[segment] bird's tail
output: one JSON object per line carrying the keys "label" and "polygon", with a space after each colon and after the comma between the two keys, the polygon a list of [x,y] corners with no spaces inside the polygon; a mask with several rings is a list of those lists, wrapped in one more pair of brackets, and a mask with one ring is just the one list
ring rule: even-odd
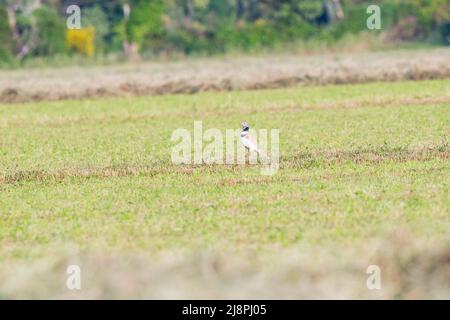
{"label": "bird's tail", "polygon": [[259,160],[264,164],[269,164],[270,160],[266,153],[259,149],[254,150],[257,152]]}

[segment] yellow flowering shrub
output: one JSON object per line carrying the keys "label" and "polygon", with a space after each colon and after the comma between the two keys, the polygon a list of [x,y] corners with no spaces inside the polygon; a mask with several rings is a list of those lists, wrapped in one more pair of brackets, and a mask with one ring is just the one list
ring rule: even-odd
{"label": "yellow flowering shrub", "polygon": [[82,54],[84,54],[90,57],[94,55],[95,51],[95,47],[94,43],[95,39],[95,29],[92,27],[85,27],[87,28],[75,29],[68,29],[66,33],[66,40],[68,48]]}
{"label": "yellow flowering shrub", "polygon": [[259,18],[253,23],[257,26],[263,26],[267,25],[267,21],[265,19]]}

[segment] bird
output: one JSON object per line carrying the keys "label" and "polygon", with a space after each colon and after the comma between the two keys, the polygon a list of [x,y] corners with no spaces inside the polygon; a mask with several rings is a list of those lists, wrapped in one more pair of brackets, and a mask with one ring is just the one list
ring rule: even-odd
{"label": "bird", "polygon": [[248,123],[245,121],[241,123],[242,127],[242,130],[240,136],[242,144],[250,151],[254,151],[255,152],[259,155],[260,154],[260,150],[255,140],[251,135],[249,131],[249,127]]}

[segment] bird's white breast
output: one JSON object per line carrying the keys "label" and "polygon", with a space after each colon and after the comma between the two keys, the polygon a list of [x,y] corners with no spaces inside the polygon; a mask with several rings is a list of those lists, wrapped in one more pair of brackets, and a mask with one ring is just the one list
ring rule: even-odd
{"label": "bird's white breast", "polygon": [[256,143],[250,139],[248,132],[243,131],[241,134],[241,141],[244,146],[249,149],[253,151],[254,150],[258,150]]}

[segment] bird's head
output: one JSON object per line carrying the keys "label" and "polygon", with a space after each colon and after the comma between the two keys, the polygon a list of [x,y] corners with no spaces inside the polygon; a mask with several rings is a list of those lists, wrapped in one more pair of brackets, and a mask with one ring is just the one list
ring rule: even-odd
{"label": "bird's head", "polygon": [[244,131],[248,131],[249,130],[249,126],[247,122],[245,121],[241,123],[242,127],[243,132]]}

